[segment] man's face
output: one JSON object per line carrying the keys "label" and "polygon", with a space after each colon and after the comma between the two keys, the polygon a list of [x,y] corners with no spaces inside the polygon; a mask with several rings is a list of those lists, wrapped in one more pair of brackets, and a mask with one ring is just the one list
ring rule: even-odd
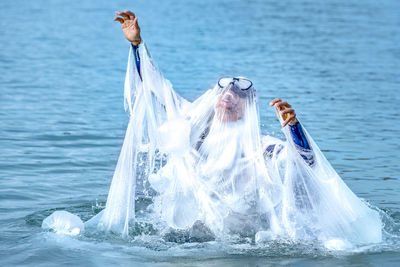
{"label": "man's face", "polygon": [[237,94],[230,90],[225,90],[220,96],[218,102],[216,106],[218,118],[222,121],[225,122],[232,122],[240,120],[243,116],[245,104],[245,100],[244,98],[240,98]]}

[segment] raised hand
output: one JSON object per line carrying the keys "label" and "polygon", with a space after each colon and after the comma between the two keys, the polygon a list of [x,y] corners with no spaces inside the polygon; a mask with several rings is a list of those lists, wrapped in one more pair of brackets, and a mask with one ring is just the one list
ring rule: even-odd
{"label": "raised hand", "polygon": [[121,24],[122,29],[125,36],[128,41],[135,45],[136,45],[140,44],[141,40],[140,32],[140,28],[138,24],[138,19],[133,12],[129,11],[130,10],[126,10],[122,12],[116,11],[115,14],[119,16],[114,18],[114,21],[119,21]]}
{"label": "raised hand", "polygon": [[296,114],[293,108],[290,107],[292,106],[285,101],[283,101],[279,98],[276,98],[270,102],[269,106],[274,106],[277,112],[277,116],[281,115],[284,121],[281,126],[284,127],[288,124],[294,125],[298,123],[298,121],[296,117]]}

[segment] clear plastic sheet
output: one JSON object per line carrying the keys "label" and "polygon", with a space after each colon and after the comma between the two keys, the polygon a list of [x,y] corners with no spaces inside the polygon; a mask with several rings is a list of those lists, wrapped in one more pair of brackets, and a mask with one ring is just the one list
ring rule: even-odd
{"label": "clear plastic sheet", "polygon": [[130,118],[123,145],[112,181],[105,210],[87,223],[96,225],[100,230],[117,232],[125,237],[129,235],[129,225],[135,221],[135,199],[137,195],[145,195],[153,200],[148,211],[157,222],[176,229],[188,229],[200,222],[218,238],[223,239],[230,235],[250,236],[261,242],[273,239],[308,240],[318,240],[331,247],[381,242],[381,221],[378,213],[370,208],[348,188],[326,159],[309,134],[304,130],[312,151],[300,148],[293,141],[289,128],[284,126],[285,141],[269,136],[260,136],[256,91],[252,87],[244,96],[233,99],[228,82],[221,86],[217,84],[192,103],[180,97],[173,89],[170,82],[164,78],[150,57],[145,45],[141,44],[138,49],[141,65],[142,82],[136,69],[132,47],[129,56],[125,85],[125,106]]}

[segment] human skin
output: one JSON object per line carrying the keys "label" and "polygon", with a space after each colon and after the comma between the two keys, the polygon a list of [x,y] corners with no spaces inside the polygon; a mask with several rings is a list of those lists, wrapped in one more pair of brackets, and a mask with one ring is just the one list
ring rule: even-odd
{"label": "human skin", "polygon": [[114,21],[119,21],[121,25],[123,32],[124,35],[128,41],[135,45],[141,44],[140,28],[138,24],[138,19],[133,12],[129,11],[130,10],[126,10],[122,12],[117,11],[114,13],[118,16],[114,18]]}
{"label": "human skin", "polygon": [[293,125],[297,124],[298,122],[295,111],[286,101],[282,101],[280,98],[276,98],[269,103],[270,106],[274,106],[277,112],[277,116],[281,115],[284,121],[282,124],[282,127],[284,127],[288,124]]}
{"label": "human skin", "polygon": [[219,97],[216,107],[217,113],[218,118],[222,121],[225,122],[234,122],[239,120],[243,117],[245,106],[245,99],[241,98],[234,92],[230,90],[224,90]]}
{"label": "human skin", "polygon": [[[239,120],[242,116],[243,112],[244,101],[241,99],[234,93],[229,90],[222,93],[220,97],[216,108],[224,111],[223,121],[235,121]],[[140,28],[138,24],[138,19],[132,11],[126,10],[122,11],[124,12],[116,11],[115,14],[117,15],[113,20],[120,22],[124,35],[128,41],[135,45],[140,44],[142,40],[140,34]],[[298,123],[296,116],[295,110],[286,101],[282,101],[280,98],[276,98],[269,103],[270,106],[274,106],[277,111],[277,116],[281,115],[283,119],[282,128],[289,124],[293,125]]]}

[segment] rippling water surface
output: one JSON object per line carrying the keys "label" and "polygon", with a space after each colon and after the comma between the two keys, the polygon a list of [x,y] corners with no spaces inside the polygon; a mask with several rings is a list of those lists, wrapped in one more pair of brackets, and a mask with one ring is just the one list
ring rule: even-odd
{"label": "rippling water surface", "polygon": [[[18,0],[0,2],[0,265],[7,265],[125,265],[238,266],[275,265],[396,265],[400,260],[399,224],[400,220],[400,139],[399,113],[400,97],[400,2],[367,0],[297,1],[133,1],[25,1]],[[258,247],[250,243],[221,244],[217,242],[172,244],[148,234],[125,240],[110,235],[70,237],[43,231],[40,226],[43,219],[56,209],[68,210],[87,220],[103,208],[127,123],[127,116],[123,110],[123,84],[129,46],[122,36],[119,25],[112,21],[114,10],[133,9],[139,17],[143,38],[157,63],[178,92],[191,101],[209,88],[223,75],[240,75],[249,77],[258,89],[263,133],[280,135],[279,124],[267,104],[274,96],[284,98],[294,106],[303,123],[342,178],[356,194],[381,210],[385,223],[385,243],[358,251],[342,252],[321,251],[312,244],[273,243]],[[141,225],[138,232],[152,231]]]}

